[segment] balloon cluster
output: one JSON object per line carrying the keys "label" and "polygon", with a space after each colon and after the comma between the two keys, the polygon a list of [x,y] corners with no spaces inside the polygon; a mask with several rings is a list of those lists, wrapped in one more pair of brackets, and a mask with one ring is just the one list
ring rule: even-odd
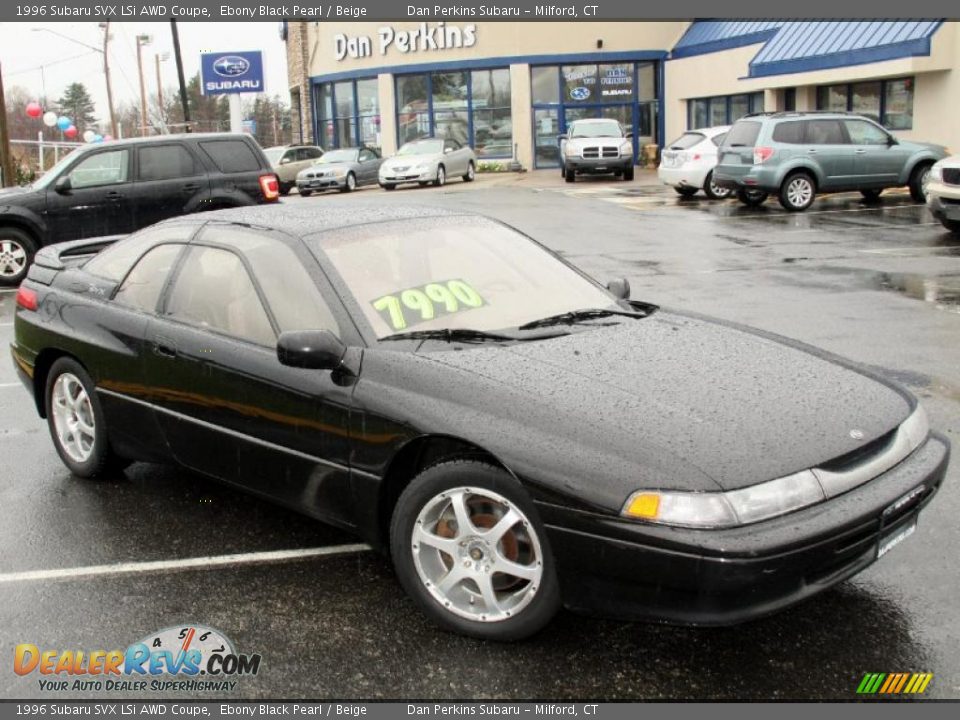
{"label": "balloon cluster", "polygon": [[[27,116],[35,119],[41,118],[44,125],[51,128],[56,127],[62,132],[63,136],[69,139],[75,139],[80,132],[69,117],[59,115],[54,111],[44,111],[41,105],[34,101],[27,104],[25,109]],[[87,129],[82,136],[83,140],[88,143],[98,143],[114,139],[110,135],[104,136]]]}

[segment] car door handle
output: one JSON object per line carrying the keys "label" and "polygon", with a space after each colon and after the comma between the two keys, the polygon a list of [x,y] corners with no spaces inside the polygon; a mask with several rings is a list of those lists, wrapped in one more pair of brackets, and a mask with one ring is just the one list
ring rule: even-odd
{"label": "car door handle", "polygon": [[866,153],[866,149],[862,148],[857,148],[859,149],[855,149],[855,154],[864,154]]}
{"label": "car door handle", "polygon": [[817,150],[814,148],[809,148],[808,151],[808,153],[813,154],[817,153]]}
{"label": "car door handle", "polygon": [[124,195],[117,191],[108,191],[104,197],[108,200],[113,201],[117,201],[123,199]]}
{"label": "car door handle", "polygon": [[177,357],[177,351],[175,343],[171,339],[159,337],[153,342],[153,353],[161,357],[172,358]]}
{"label": "car door handle", "polygon": [[200,189],[200,184],[189,183],[182,186],[182,190],[186,192],[194,192]]}

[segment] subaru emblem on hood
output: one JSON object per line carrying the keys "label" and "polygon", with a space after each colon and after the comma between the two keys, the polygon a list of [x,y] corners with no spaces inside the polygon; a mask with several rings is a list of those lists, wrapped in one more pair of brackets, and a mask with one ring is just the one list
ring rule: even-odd
{"label": "subaru emblem on hood", "polygon": [[857,429],[851,429],[849,433],[850,437],[855,440],[862,440],[864,437],[864,431]]}

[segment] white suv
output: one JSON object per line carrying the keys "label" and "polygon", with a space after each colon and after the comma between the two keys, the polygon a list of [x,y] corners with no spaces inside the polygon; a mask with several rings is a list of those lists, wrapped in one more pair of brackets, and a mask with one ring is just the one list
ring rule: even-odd
{"label": "white suv", "polygon": [[658,177],[664,184],[672,186],[682,197],[691,197],[702,189],[710,199],[727,199],[733,191],[714,185],[712,175],[718,160],[718,149],[730,128],[728,125],[688,131],[661,152],[661,162],[658,169]]}
{"label": "white suv", "polygon": [[960,235],[960,155],[955,155],[939,161],[934,164],[929,173],[925,189],[926,197],[926,202],[932,213],[947,229]]}

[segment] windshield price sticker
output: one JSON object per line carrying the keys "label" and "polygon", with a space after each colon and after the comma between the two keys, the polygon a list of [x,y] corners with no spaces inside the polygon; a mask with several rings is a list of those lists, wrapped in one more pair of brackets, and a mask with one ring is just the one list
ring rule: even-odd
{"label": "windshield price sticker", "polygon": [[478,292],[466,281],[459,279],[430,283],[380,297],[370,303],[393,330],[398,331],[442,316],[480,307],[486,304]]}

